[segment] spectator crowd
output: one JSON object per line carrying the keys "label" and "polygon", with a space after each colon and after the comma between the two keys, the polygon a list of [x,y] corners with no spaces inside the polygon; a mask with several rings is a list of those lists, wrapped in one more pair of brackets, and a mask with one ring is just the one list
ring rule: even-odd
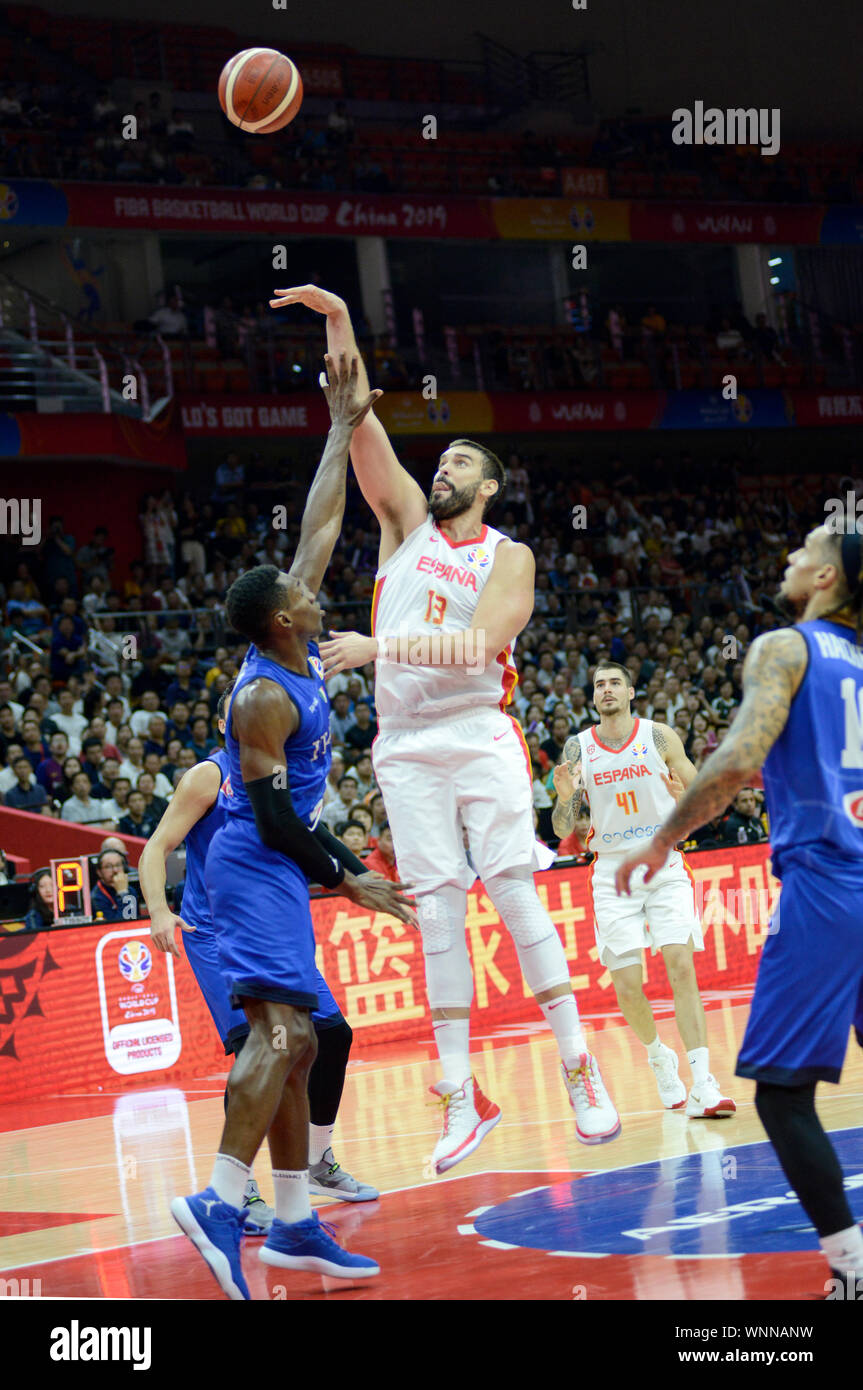
{"label": "spectator crowd", "polygon": [[[205,494],[147,496],[140,507],[142,555],[117,557],[107,528],[98,524],[89,539],[75,538],[55,516],[38,548],[5,549],[0,715],[0,793],[3,805],[126,837],[149,837],[185,772],[219,745],[216,705],[241,664],[245,646],[225,625],[224,594],[239,572],[258,563],[291,564],[305,489],[296,478],[287,487],[291,524],[275,530],[263,502],[248,500],[249,465],[232,454],[222,462]],[[698,769],[725,738],[740,705],[742,662],[753,637],[784,622],[773,602],[787,553],[823,511],[825,493],[801,477],[775,487],[770,478],[747,478],[734,465],[712,484],[690,459],[654,459],[632,472],[620,459],[589,480],[585,470],[511,456],[508,494],[490,521],[513,537],[530,542],[537,557],[536,607],[514,657],[520,675],[511,710],[521,725],[530,754],[538,834],[565,854],[586,855],[586,818],[560,846],[552,833],[553,771],[568,736],[597,722],[591,702],[593,671],[603,658],[622,662],[631,672],[635,714],[674,726]],[[331,679],[333,757],[323,811],[324,822],[373,868],[395,878],[392,839],[370,752],[376,732],[374,666]],[[345,528],[323,586],[327,628],[367,628],[377,544],[352,486]],[[767,837],[762,795],[758,787],[744,789],[726,811],[692,837],[695,846],[752,842]],[[835,480],[837,493],[854,479]]]}

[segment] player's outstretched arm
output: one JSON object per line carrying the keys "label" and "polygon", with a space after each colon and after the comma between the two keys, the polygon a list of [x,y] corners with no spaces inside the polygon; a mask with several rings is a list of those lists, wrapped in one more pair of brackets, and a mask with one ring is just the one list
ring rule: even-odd
{"label": "player's outstretched arm", "polygon": [[418,666],[462,669],[466,667],[481,672],[514,642],[531,617],[534,603],[535,560],[530,549],[522,544],[503,540],[497,547],[492,572],[479,599],[473,618],[468,628],[445,633],[429,629],[424,632],[388,634],[370,638],[357,633],[331,633],[331,640],[320,643],[320,650],[327,676],[380,659]]}
{"label": "player's outstretched arm", "polygon": [[219,767],[210,760],[194,765],[185,773],[159,823],[147,842],[139,862],[139,880],[151,920],[151,936],[157,949],[180,956],[175,933],[178,926],[183,930],[196,930],[171,910],[166,899],[166,859],[213,804],[218,796],[221,776]]}
{"label": "player's outstretched arm", "polygon": [[617,892],[627,892],[631,875],[637,864],[649,865],[645,880],[652,878],[673,847],[698,827],[712,820],[757,773],[785,726],[793,698],[805,673],[808,656],[804,637],[792,628],[760,635],[750,647],[743,666],[744,700],[727,736],[698,773],[648,847],[628,855],[616,873]]}
{"label": "player's outstretched arm", "polygon": [[289,574],[305,582],[313,593],[318,592],[341,530],[345,506],[347,461],[352,433],[381,395],[381,391],[358,391],[358,359],[341,354],[337,361],[326,355],[326,378],[322,373],[321,383],[330,411],[331,427],[304,509],[298,546]]}
{"label": "player's outstretched arm", "polygon": [[[398,460],[382,424],[371,410],[358,427],[351,443],[350,453],[357,479],[364,497],[382,526],[381,553],[383,561],[397,548],[405,537],[425,520],[428,513],[427,501],[420,487]],[[358,349],[347,305],[343,299],[317,286],[308,285],[276,291],[269,304],[273,309],[300,303],[326,316],[327,345],[331,356],[336,357],[342,352],[359,358],[359,391],[366,394],[369,388],[367,372]]]}
{"label": "player's outstretched arm", "polygon": [[554,768],[553,777],[557,797],[552,816],[552,824],[555,834],[561,839],[565,838],[573,829],[580,810],[584,794],[582,767],[581,745],[577,736],[572,736],[565,741],[561,762]]}

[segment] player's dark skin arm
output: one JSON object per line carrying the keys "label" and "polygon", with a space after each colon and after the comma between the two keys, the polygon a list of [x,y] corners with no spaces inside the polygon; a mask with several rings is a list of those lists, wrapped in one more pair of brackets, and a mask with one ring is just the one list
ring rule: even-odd
{"label": "player's dark skin arm", "polygon": [[640,863],[648,866],[645,882],[657,872],[676,843],[687,838],[694,829],[709,822],[731,802],[735,794],[757,773],[785,726],[792,701],[805,674],[808,656],[804,637],[792,628],[762,635],[752,645],[743,664],[744,700],[727,736],[698,773],[648,847],[636,851],[622,862],[616,877],[617,892],[627,892],[632,872]]}
{"label": "player's dark skin arm", "polygon": [[304,508],[299,541],[289,575],[306,583],[313,594],[318,592],[341,530],[345,503],[348,456],[353,432],[383,393],[379,390],[365,392],[361,400],[357,400],[358,360],[355,356],[349,362],[343,352],[337,363],[328,354],[325,358],[328,384],[323,387],[331,415],[331,428]]}

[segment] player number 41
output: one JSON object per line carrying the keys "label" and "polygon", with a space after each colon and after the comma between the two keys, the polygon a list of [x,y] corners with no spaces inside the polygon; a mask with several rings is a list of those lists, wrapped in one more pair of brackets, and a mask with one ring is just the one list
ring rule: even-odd
{"label": "player number 41", "polygon": [[624,792],[619,792],[616,797],[616,804],[622,808],[626,815],[634,814],[638,813],[636,794],[632,789]]}

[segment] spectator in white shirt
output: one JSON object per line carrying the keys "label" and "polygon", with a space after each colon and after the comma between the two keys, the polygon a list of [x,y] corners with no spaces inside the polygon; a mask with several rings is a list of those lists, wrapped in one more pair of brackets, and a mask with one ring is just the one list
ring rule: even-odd
{"label": "spectator in white shirt", "polygon": [[91,796],[89,776],[81,771],[73,777],[72,786],[73,795],[64,802],[61,809],[60,818],[66,821],[79,824],[96,824],[103,825],[111,823],[111,818],[106,812],[106,803]]}
{"label": "spectator in white shirt", "polygon": [[0,706],[8,704],[13,712],[16,724],[19,722],[24,711],[24,707],[13,698],[13,692],[11,683],[7,678],[0,680]]}
{"label": "spectator in white shirt", "polygon": [[133,712],[129,721],[133,734],[141,739],[148,733],[150,720],[155,714],[159,714],[167,721],[167,715],[160,709],[158,692],[151,690],[145,690],[141,696],[141,708]]}
{"label": "spectator in white shirt", "polygon": [[143,743],[140,737],[133,737],[129,742],[125,757],[120,765],[120,775],[129,777],[134,787],[137,783],[137,777],[144,771],[143,752]]}
{"label": "spectator in white shirt", "polygon": [[[0,794],[4,794],[16,784],[18,779],[15,770],[15,763],[24,754],[23,746],[19,743],[11,743],[7,746],[5,767],[0,772]],[[35,774],[31,774],[31,785],[35,785]]]}
{"label": "spectator in white shirt", "polygon": [[107,801],[103,802],[102,807],[107,819],[115,823],[119,821],[127,812],[127,804],[132,785],[129,778],[124,776],[118,776],[114,781],[111,789],[112,797]]}
{"label": "spectator in white shirt", "polygon": [[74,697],[71,690],[64,688],[59,693],[58,700],[60,707],[60,711],[51,717],[58,730],[65,732],[69,741],[70,754],[77,756],[80,751],[81,743],[81,736],[88,723],[87,719],[83,714],[74,712]]}

